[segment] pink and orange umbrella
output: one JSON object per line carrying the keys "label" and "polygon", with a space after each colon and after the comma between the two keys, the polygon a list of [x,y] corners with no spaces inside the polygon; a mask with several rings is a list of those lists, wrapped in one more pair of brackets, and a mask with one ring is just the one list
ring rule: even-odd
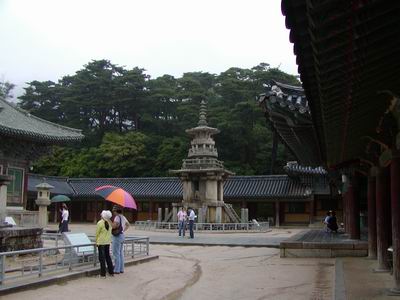
{"label": "pink and orange umbrella", "polygon": [[126,191],[121,188],[109,185],[104,185],[106,186],[101,186],[95,189],[95,192],[106,200],[125,208],[137,209],[137,205],[135,201],[131,195]]}

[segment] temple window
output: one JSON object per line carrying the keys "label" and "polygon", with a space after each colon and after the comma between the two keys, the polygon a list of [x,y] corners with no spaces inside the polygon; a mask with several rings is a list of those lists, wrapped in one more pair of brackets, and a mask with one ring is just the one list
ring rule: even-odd
{"label": "temple window", "polygon": [[23,188],[24,174],[24,170],[20,168],[18,168],[8,167],[8,175],[11,176],[12,180],[8,186],[7,189],[7,202],[11,204],[22,204],[23,200]]}

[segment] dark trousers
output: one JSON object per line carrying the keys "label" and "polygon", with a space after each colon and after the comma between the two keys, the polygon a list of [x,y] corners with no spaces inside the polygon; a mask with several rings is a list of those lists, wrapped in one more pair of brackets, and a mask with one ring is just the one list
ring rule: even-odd
{"label": "dark trousers", "polygon": [[61,224],[59,226],[59,231],[60,233],[67,232],[68,232],[68,221],[61,221]]}
{"label": "dark trousers", "polygon": [[107,245],[98,245],[98,251],[100,266],[100,274],[101,276],[105,276],[106,274],[106,262],[107,264],[108,272],[110,275],[114,274],[114,269],[110,255],[110,246],[109,244]]}
{"label": "dark trousers", "polygon": [[189,220],[189,226],[190,238],[194,238],[193,225],[194,227],[194,220]]}

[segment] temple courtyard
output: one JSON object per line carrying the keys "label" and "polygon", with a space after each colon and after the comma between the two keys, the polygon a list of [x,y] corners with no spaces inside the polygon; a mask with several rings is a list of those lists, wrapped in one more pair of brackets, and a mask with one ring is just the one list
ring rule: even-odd
{"label": "temple courtyard", "polygon": [[[151,244],[150,255],[158,255],[159,259],[133,266],[126,267],[124,274],[102,279],[95,277],[84,277],[41,288],[10,294],[3,297],[9,299],[23,299],[27,296],[31,299],[179,299],[396,299],[385,294],[392,285],[392,278],[388,273],[376,274],[371,271],[377,262],[364,257],[340,258],[280,258],[279,249],[274,245],[306,229],[293,229],[281,228],[262,233],[198,233],[193,240],[177,237],[176,232],[138,231],[131,227],[128,234],[138,236],[145,235],[150,237]],[[93,234],[94,224],[72,224],[71,231]],[[247,246],[239,246],[240,242]]]}

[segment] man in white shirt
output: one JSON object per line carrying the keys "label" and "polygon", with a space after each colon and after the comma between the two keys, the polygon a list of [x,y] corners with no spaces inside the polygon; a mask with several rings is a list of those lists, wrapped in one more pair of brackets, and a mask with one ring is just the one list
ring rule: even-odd
{"label": "man in white shirt", "polygon": [[194,237],[193,227],[194,225],[194,221],[196,217],[195,213],[193,209],[189,208],[190,213],[189,214],[188,218],[189,222],[189,226],[190,238],[193,239]]}
{"label": "man in white shirt", "polygon": [[181,233],[183,233],[183,238],[185,235],[185,230],[186,224],[187,214],[184,208],[181,207],[177,215],[178,219],[179,236],[181,236]]}

